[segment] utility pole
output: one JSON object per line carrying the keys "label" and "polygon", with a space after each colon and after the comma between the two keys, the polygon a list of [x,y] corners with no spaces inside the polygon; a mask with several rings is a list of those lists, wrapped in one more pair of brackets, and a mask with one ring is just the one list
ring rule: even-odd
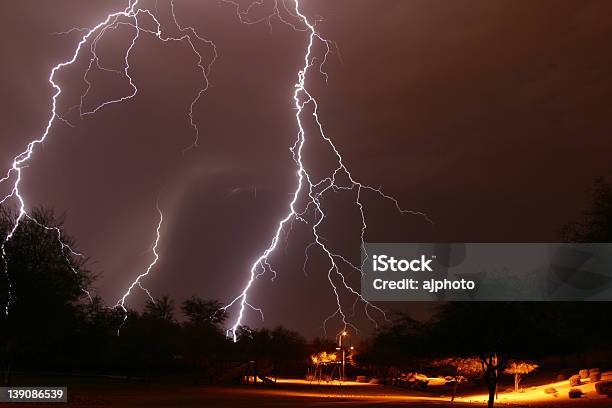
{"label": "utility pole", "polygon": [[347,336],[348,332],[344,329],[339,335],[339,347],[342,352],[342,356],[341,369],[340,377],[342,382],[346,381],[345,369],[346,367],[346,352],[345,348],[342,343],[343,337]]}

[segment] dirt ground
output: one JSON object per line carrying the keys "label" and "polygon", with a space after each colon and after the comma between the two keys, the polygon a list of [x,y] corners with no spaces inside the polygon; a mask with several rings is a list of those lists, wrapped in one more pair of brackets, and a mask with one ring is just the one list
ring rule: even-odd
{"label": "dirt ground", "polygon": [[[22,408],[48,406],[83,407],[111,407],[116,408],[139,407],[161,408],[230,407],[262,408],[267,407],[391,407],[398,406],[421,407],[484,407],[484,396],[466,396],[451,404],[443,389],[431,390],[426,393],[376,385],[351,383],[342,386],[336,385],[312,385],[303,381],[289,382],[275,384],[222,387],[169,385],[116,382],[105,382],[79,383],[68,387],[69,404],[0,404],[1,407],[8,406]],[[585,387],[586,396],[578,400],[570,400],[560,395],[556,398],[534,390],[514,399],[508,394],[500,394],[498,406],[529,407],[612,407],[612,400],[599,396]],[[533,398],[526,398],[531,394]]]}

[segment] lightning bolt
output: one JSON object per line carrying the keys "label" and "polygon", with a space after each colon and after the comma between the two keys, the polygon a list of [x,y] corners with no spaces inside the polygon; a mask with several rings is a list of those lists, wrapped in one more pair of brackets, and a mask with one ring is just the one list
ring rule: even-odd
{"label": "lightning bolt", "polygon": [[[89,42],[90,60],[83,77],[87,89],[80,97],[80,103],[68,109],[67,114],[78,108],[80,119],[93,114],[110,105],[120,103],[133,98],[137,95],[138,89],[134,80],[130,74],[130,57],[141,35],[151,35],[163,42],[184,42],[193,53],[196,59],[195,65],[202,74],[202,84],[189,106],[188,117],[195,136],[192,144],[184,149],[183,153],[198,144],[200,131],[194,119],[194,108],[209,87],[208,74],[217,57],[217,51],[213,42],[201,36],[193,27],[181,25],[176,15],[174,0],[169,1],[171,19],[178,36],[167,35],[162,29],[162,25],[156,16],[157,10],[157,1],[155,5],[155,12],[141,6],[142,0],[130,0],[124,9],[107,14],[104,19],[91,28],[74,28],[55,34],[60,35],[79,33],[81,36],[69,59],[56,65],[51,69],[48,80],[54,91],[51,101],[50,115],[42,134],[29,143],[24,151],[14,157],[12,164],[5,176],[0,179],[0,186],[13,180],[10,192],[0,199],[0,206],[11,200],[16,200],[17,213],[14,222],[0,246],[0,256],[4,264],[4,269],[8,290],[8,299],[4,309],[7,315],[13,300],[13,283],[8,269],[9,264],[6,246],[11,240],[24,219],[30,219],[43,228],[55,231],[62,251],[66,255],[66,259],[72,269],[76,273],[70,262],[66,253],[76,256],[82,256],[63,242],[60,228],[44,226],[28,214],[26,201],[21,191],[24,170],[33,156],[37,146],[43,144],[49,136],[57,119],[70,126],[75,126],[58,112],[58,100],[63,91],[61,87],[56,81],[56,74],[77,61]],[[124,76],[128,81],[132,92],[119,98],[108,100],[90,109],[85,109],[84,104],[92,86],[88,76],[94,68]],[[114,30],[121,26],[131,27],[134,31],[125,54],[123,71],[105,67],[101,62],[96,52],[97,45],[107,32]],[[125,303],[133,288],[137,285],[151,297],[150,292],[143,287],[141,281],[148,275],[159,259],[157,252],[163,215],[158,206],[160,218],[157,229],[157,237],[153,247],[154,259],[145,272],[137,276],[124,295],[116,305],[125,311]],[[197,44],[199,43],[212,49],[212,57],[207,64]],[[146,28],[141,22],[146,18],[153,22],[154,29]]]}
{"label": "lightning bolt", "polygon": [[[327,82],[328,77],[322,68],[335,45],[320,35],[316,29],[316,23],[311,22],[301,10],[299,0],[294,0],[294,7],[291,11],[283,1],[274,0],[272,12],[263,18],[252,20],[248,17],[253,9],[263,5],[263,0],[253,2],[244,10],[236,1],[224,0],[235,8],[236,14],[242,23],[253,24],[266,21],[271,28],[271,21],[275,18],[297,31],[307,32],[308,40],[304,54],[303,65],[298,72],[293,94],[293,104],[296,112],[295,119],[298,130],[296,141],[290,149],[296,168],[297,185],[292,195],[287,214],[279,221],[268,246],[251,265],[248,281],[239,294],[224,307],[225,311],[237,304],[238,313],[233,325],[228,331],[228,335],[237,341],[237,330],[243,323],[246,308],[251,306],[248,302],[249,292],[257,278],[269,271],[276,277],[276,273],[269,264],[269,257],[277,247],[283,233],[297,220],[310,225],[313,241],[305,249],[305,270],[310,248],[318,248],[327,259],[329,267],[327,277],[336,300],[336,308],[332,314],[326,318],[323,324],[324,332],[328,321],[338,316],[344,328],[357,328],[350,320],[341,303],[341,289],[354,297],[353,314],[358,303],[363,303],[365,316],[377,326],[377,320],[371,315],[370,310],[376,312],[386,319],[385,311],[364,299],[361,294],[348,283],[340,265],[344,264],[363,274],[362,267],[351,263],[343,256],[334,252],[329,246],[319,232],[319,228],[328,216],[322,206],[322,201],[329,192],[350,191],[355,194],[355,202],[361,217],[361,243],[363,249],[367,227],[362,196],[363,192],[370,192],[392,202],[400,214],[408,213],[421,216],[431,222],[425,213],[403,209],[395,198],[386,194],[380,189],[363,184],[355,179],[345,164],[339,151],[331,139],[326,134],[319,115],[319,104],[306,85],[306,79],[316,60],[314,46],[321,45],[325,51],[318,70],[324,77]],[[337,166],[331,173],[319,180],[314,180],[303,161],[303,150],[307,142],[307,135],[303,125],[306,107],[311,107],[318,134],[325,142],[336,158]],[[281,6],[289,16],[298,19],[302,26],[298,26],[283,15]],[[304,194],[307,198],[306,203],[302,210],[298,210],[299,200]],[[314,214],[312,221],[306,219],[307,213],[312,210]],[[349,181],[343,183],[342,179]]]}
{"label": "lightning bolt", "polygon": [[[153,259],[144,272],[142,273],[135,279],[115,305],[116,308],[120,308],[124,313],[124,324],[128,316],[128,311],[125,305],[128,297],[129,297],[133,289],[137,286],[144,291],[152,302],[155,303],[155,300],[150,291],[143,286],[141,281],[151,272],[157,263],[160,257],[158,252],[158,248],[161,237],[161,228],[164,221],[163,213],[159,206],[159,201],[156,206],[159,217],[159,220],[156,229],[156,237],[152,247]],[[119,334],[121,327],[119,327],[116,334]]]}
{"label": "lightning bolt", "polygon": [[[348,282],[343,267],[362,273],[362,266],[353,264],[344,256],[335,252],[320,233],[320,227],[329,216],[323,208],[323,202],[329,194],[341,191],[352,193],[361,218],[361,243],[363,248],[367,228],[363,194],[372,193],[392,203],[400,214],[410,214],[422,216],[429,221],[427,215],[421,212],[403,209],[397,200],[380,189],[361,183],[354,178],[332,140],[325,132],[319,113],[319,104],[305,83],[314,66],[318,66],[318,74],[329,80],[324,67],[331,52],[338,47],[320,35],[316,28],[317,21],[311,21],[301,10],[299,0],[293,0],[293,9],[283,1],[274,0],[272,12],[259,19],[250,20],[251,12],[264,5],[264,0],[253,1],[245,10],[234,0],[221,0],[233,7],[240,22],[247,24],[266,22],[272,30],[272,21],[276,19],[296,31],[306,33],[308,40],[304,51],[303,64],[297,74],[292,100],[297,128],[297,137],[290,149],[296,168],[295,172],[297,183],[286,213],[278,222],[268,245],[251,265],[247,281],[242,290],[224,309],[238,307],[237,316],[227,334],[237,341],[237,329],[242,325],[247,307],[259,313],[263,319],[263,311],[247,301],[255,280],[268,272],[275,277],[277,273],[272,266],[269,259],[284,234],[288,235],[295,221],[309,225],[313,240],[305,249],[304,272],[307,265],[309,252],[317,248],[328,260],[327,278],[336,300],[336,308],[323,324],[324,330],[329,320],[338,317],[345,329],[351,327],[357,329],[350,320],[358,304],[363,304],[366,316],[376,325],[378,320],[370,313],[375,312],[386,318],[384,310],[366,301]],[[175,36],[168,34],[157,17],[157,1],[153,11],[141,6],[141,0],[129,0],[126,8],[109,14],[92,28],[74,28],[58,34],[80,34],[80,39],[70,58],[52,68],[48,80],[54,91],[51,101],[51,112],[43,133],[29,143],[24,151],[15,157],[9,170],[0,181],[0,185],[13,181],[10,192],[0,200],[0,206],[12,199],[16,201],[18,211],[13,224],[0,247],[0,255],[4,263],[8,287],[8,300],[4,311],[8,313],[12,300],[12,283],[8,268],[6,245],[13,237],[23,219],[33,219],[27,212],[27,205],[20,188],[23,180],[23,171],[32,157],[37,146],[45,142],[57,120],[73,127],[67,116],[76,109],[82,119],[110,105],[121,103],[134,98],[138,92],[136,82],[130,74],[130,56],[141,36],[150,35],[162,42],[184,42],[195,56],[195,65],[202,75],[202,83],[188,109],[188,118],[194,133],[193,143],[184,149],[183,153],[198,145],[200,131],[194,118],[194,108],[209,87],[208,74],[218,55],[214,43],[200,35],[193,27],[181,25],[176,17],[174,0],[168,1],[173,28],[179,34]],[[85,51],[87,44],[90,58],[82,80],[87,85],[78,102],[62,114],[58,112],[58,100],[63,91],[55,79],[57,73],[66,67],[74,64]],[[86,108],[86,101],[92,87],[89,75],[94,69],[112,73],[127,80],[131,92],[118,98],[107,100],[91,108]],[[123,70],[106,67],[97,55],[97,46],[107,32],[128,26],[133,32],[124,55]],[[308,139],[321,138],[336,157],[337,168],[316,181],[303,161],[303,151]],[[164,216],[158,204],[157,209],[159,216],[153,250],[154,257],[144,272],[138,275],[115,306],[125,311],[127,299],[137,286],[153,299],[142,283],[159,261],[158,248]],[[56,232],[63,254],[82,256],[63,243],[60,229],[43,225],[35,221],[42,227]],[[307,135],[303,123],[307,120],[306,109],[310,109],[317,131],[315,135]],[[344,292],[353,297],[352,315],[343,309],[341,298]],[[212,57],[207,63],[198,45],[202,45],[211,49]],[[316,47],[323,47],[323,56],[317,59]],[[142,24],[147,20],[154,28]]]}

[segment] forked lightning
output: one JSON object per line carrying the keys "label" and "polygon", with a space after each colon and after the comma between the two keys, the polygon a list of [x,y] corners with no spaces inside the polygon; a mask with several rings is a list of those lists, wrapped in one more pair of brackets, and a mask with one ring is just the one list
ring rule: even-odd
{"label": "forked lightning", "polygon": [[[301,7],[300,0],[257,0],[244,7],[234,0],[221,0],[233,7],[240,22],[247,24],[266,22],[272,29],[272,21],[276,20],[298,32],[303,32],[306,37],[302,65],[298,72],[292,98],[298,135],[290,149],[295,165],[296,186],[286,214],[278,221],[268,245],[252,264],[245,284],[237,296],[225,306],[225,310],[236,308],[237,314],[227,334],[236,342],[238,329],[244,323],[246,308],[253,309],[263,316],[262,310],[249,303],[250,292],[256,279],[267,272],[277,275],[269,260],[283,236],[289,232],[293,222],[298,221],[308,226],[312,234],[312,241],[305,249],[305,269],[309,252],[318,248],[328,261],[327,278],[337,306],[332,314],[324,320],[323,327],[332,319],[337,317],[344,328],[355,327],[351,320],[357,305],[361,303],[368,318],[377,325],[377,317],[371,315],[373,311],[386,318],[383,310],[367,301],[348,283],[344,268],[362,273],[361,265],[355,265],[344,256],[334,251],[320,233],[320,227],[331,216],[324,211],[323,202],[329,194],[341,191],[351,195],[360,215],[360,238],[363,246],[367,227],[363,200],[364,194],[371,193],[391,202],[399,213],[419,215],[429,220],[424,213],[403,209],[397,200],[380,189],[358,182],[348,169],[338,148],[324,130],[319,111],[319,104],[306,82],[314,74],[329,78],[324,68],[329,56],[336,48],[335,44],[323,37],[316,29],[317,23],[306,16]],[[157,6],[146,8],[141,0],[130,0],[126,8],[109,14],[91,29],[75,28],[64,33],[79,33],[81,38],[69,59],[53,67],[49,76],[49,83],[55,91],[51,101],[51,112],[43,133],[28,144],[26,149],[14,158],[12,165],[0,183],[13,183],[8,194],[0,200],[0,205],[15,199],[17,206],[17,218],[1,245],[1,256],[5,266],[9,295],[5,310],[8,314],[12,300],[12,286],[5,245],[11,240],[24,218],[29,218],[26,202],[20,190],[24,169],[33,156],[35,148],[46,140],[57,120],[74,125],[58,112],[58,99],[63,91],[55,79],[57,72],[73,64],[89,49],[90,59],[82,80],[88,85],[78,103],[67,111],[78,110],[81,117],[91,115],[106,107],[135,97],[138,92],[137,82],[130,74],[130,57],[141,35],[151,35],[163,42],[184,42],[194,54],[195,65],[202,75],[202,82],[188,108],[188,117],[195,134],[194,143],[185,150],[197,146],[200,134],[194,115],[194,107],[209,87],[208,74],[218,54],[214,43],[199,34],[193,27],[181,25],[176,17],[174,0],[168,0],[172,27],[181,35],[169,36],[158,19]],[[131,92],[119,98],[108,100],[92,108],[85,109],[85,101],[92,87],[88,75],[92,69],[111,71],[129,80]],[[133,29],[124,57],[123,70],[115,70],[104,66],[96,52],[96,47],[106,33],[124,26]],[[312,138],[320,138],[335,156],[336,168],[320,179],[314,179],[311,171],[304,163],[304,147]],[[164,216],[158,205],[159,218],[153,250],[154,258],[145,271],[135,279],[115,306],[126,311],[126,302],[135,287],[141,288],[152,298],[151,294],[142,286],[142,281],[159,261],[158,247],[161,237],[160,232]],[[352,312],[345,311],[342,304],[343,295],[352,298]],[[313,134],[307,134],[304,124],[311,119],[317,131]],[[61,241],[61,231],[56,229],[60,246],[75,255],[79,255]],[[272,11],[259,18],[250,18],[266,6]],[[200,46],[206,46],[212,55],[208,62],[202,53]]]}

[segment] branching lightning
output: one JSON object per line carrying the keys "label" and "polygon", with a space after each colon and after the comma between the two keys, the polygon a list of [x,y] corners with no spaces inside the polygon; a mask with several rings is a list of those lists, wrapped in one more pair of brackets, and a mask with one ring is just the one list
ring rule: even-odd
{"label": "branching lightning", "polygon": [[[258,20],[250,20],[249,15],[254,8],[263,5],[263,0],[253,2],[246,9],[241,10],[239,4],[231,0],[224,1],[233,5],[241,22],[248,24],[254,24],[265,20],[271,28],[271,21],[275,18],[297,31],[302,31],[308,33],[308,41],[304,54],[303,65],[298,72],[293,97],[296,124],[298,129],[297,138],[290,150],[297,167],[297,185],[290,202],[288,212],[278,223],[269,245],[253,263],[249,272],[249,279],[239,295],[225,306],[226,310],[238,304],[238,315],[228,333],[236,342],[238,328],[242,325],[246,307],[251,307],[247,301],[250,290],[256,279],[269,271],[276,277],[276,272],[270,266],[269,257],[275,251],[283,233],[293,221],[298,220],[310,226],[313,240],[305,249],[305,272],[309,249],[317,247],[327,258],[329,267],[327,277],[336,300],[336,309],[323,323],[324,331],[328,321],[338,315],[344,328],[351,327],[358,329],[351,322],[341,303],[341,289],[354,296],[353,309],[354,315],[356,306],[360,301],[364,306],[364,311],[368,319],[377,326],[377,320],[369,313],[372,309],[386,319],[385,311],[364,299],[361,294],[350,285],[340,267],[340,263],[346,264],[352,269],[362,273],[361,266],[357,267],[341,255],[334,252],[325,241],[319,232],[320,227],[328,216],[322,207],[322,201],[328,192],[351,191],[355,194],[355,202],[361,217],[361,242],[363,247],[367,227],[362,196],[362,192],[372,192],[393,203],[400,213],[408,213],[422,216],[429,220],[424,213],[402,209],[398,201],[381,190],[361,183],[355,179],[344,163],[342,156],[333,142],[326,134],[319,115],[319,104],[306,85],[307,77],[316,60],[314,47],[318,44],[324,48],[324,55],[319,66],[319,73],[328,78],[322,68],[335,44],[320,35],[316,29],[316,23],[311,22],[301,10],[299,0],[294,0],[294,10],[289,9],[283,1],[275,0],[272,13]],[[308,138],[303,125],[305,107],[312,105],[312,115],[319,134],[311,137],[322,137],[337,159],[337,166],[330,174],[319,180],[314,180],[303,160],[303,151]],[[281,7],[292,17],[297,18],[303,27],[289,21],[281,12]],[[297,210],[302,194],[308,197],[302,210]],[[309,221],[305,217],[312,208],[315,216]],[[342,183],[341,178],[347,179],[349,183]]]}
{"label": "branching lightning", "polygon": [[[141,6],[142,0],[129,0],[127,8],[109,14],[101,21],[91,28],[74,28],[55,34],[60,35],[79,33],[81,36],[69,59],[56,65],[51,69],[48,81],[54,90],[51,102],[51,113],[42,134],[27,145],[26,149],[15,157],[10,168],[4,177],[0,179],[0,186],[13,180],[9,193],[0,200],[0,206],[11,200],[16,200],[17,215],[13,224],[0,247],[0,255],[4,264],[4,269],[8,290],[8,299],[4,310],[8,315],[13,299],[13,284],[10,274],[8,257],[6,246],[14,236],[22,221],[26,218],[32,220],[42,227],[56,232],[62,253],[66,251],[75,256],[82,256],[63,242],[59,228],[44,226],[28,214],[26,200],[21,191],[24,170],[34,154],[36,147],[45,142],[57,120],[74,127],[74,125],[58,112],[58,100],[63,91],[62,87],[56,82],[56,74],[63,69],[76,63],[89,43],[90,60],[82,79],[87,86],[85,91],[80,97],[79,103],[70,108],[66,114],[77,109],[81,118],[93,114],[109,105],[126,101],[136,96],[138,89],[134,80],[130,74],[130,56],[141,35],[151,35],[163,42],[184,42],[197,58],[195,64],[202,76],[202,84],[189,106],[188,117],[195,136],[192,144],[183,150],[183,152],[197,145],[199,138],[199,129],[194,119],[194,108],[209,86],[208,74],[217,57],[215,44],[199,35],[193,27],[181,25],[176,15],[174,0],[169,1],[171,19],[175,29],[179,32],[179,36],[167,35],[162,29],[162,25],[156,16],[158,4],[155,4],[155,12]],[[88,76],[94,67],[100,70],[114,73],[125,77],[129,82],[131,92],[119,98],[105,101],[92,109],[85,109],[84,104],[92,86]],[[123,71],[105,67],[101,62],[96,51],[97,45],[107,32],[116,29],[121,26],[128,26],[134,30],[124,57]],[[152,298],[148,290],[142,286],[142,279],[148,275],[159,259],[157,252],[163,215],[158,206],[160,218],[157,230],[157,235],[153,248],[154,260],[145,271],[136,278],[116,305],[125,311],[125,302],[135,285],[142,289]],[[213,57],[207,63],[196,43],[200,43],[212,49]],[[153,22],[154,30],[147,28],[141,22],[146,16]]]}
{"label": "branching lightning", "polygon": [[[276,20],[307,36],[302,65],[297,74],[292,100],[297,128],[296,140],[290,149],[295,165],[296,186],[289,203],[287,212],[277,223],[268,245],[251,265],[247,281],[240,292],[224,309],[237,308],[237,314],[227,334],[236,341],[238,328],[243,324],[247,308],[259,313],[263,319],[263,311],[249,302],[250,291],[258,278],[269,272],[276,278],[277,272],[269,261],[284,234],[289,234],[295,220],[308,226],[313,241],[305,248],[304,274],[307,267],[309,253],[317,249],[328,261],[327,278],[335,298],[335,310],[323,323],[324,328],[331,319],[338,318],[344,328],[355,327],[350,321],[358,304],[362,304],[367,318],[377,325],[377,318],[387,318],[382,309],[370,303],[348,283],[344,268],[362,273],[362,266],[354,264],[341,254],[335,252],[320,233],[320,228],[330,216],[323,208],[323,202],[329,194],[341,191],[352,195],[361,219],[360,236],[363,246],[367,228],[365,207],[363,203],[364,194],[371,193],[391,202],[399,213],[418,215],[428,219],[424,213],[403,209],[397,200],[380,189],[359,182],[352,175],[333,141],[325,132],[319,112],[319,103],[307,85],[307,80],[312,73],[320,75],[327,81],[328,76],[324,69],[329,56],[338,47],[318,32],[316,26],[318,22],[308,18],[301,9],[300,0],[270,0],[273,10],[260,18],[250,18],[267,0],[255,0],[245,9],[235,0],[221,0],[233,7],[240,22],[247,24],[267,23],[272,30],[272,21]],[[50,115],[42,134],[30,142],[24,151],[15,157],[9,170],[0,181],[0,185],[12,182],[9,193],[0,200],[0,205],[14,199],[18,209],[15,221],[0,247],[0,255],[4,263],[9,292],[5,312],[9,312],[13,291],[6,248],[24,218],[33,219],[28,213],[26,201],[21,191],[24,170],[31,159],[37,146],[45,142],[57,120],[73,127],[67,116],[76,109],[82,119],[108,107],[134,98],[138,92],[137,83],[130,73],[132,53],[142,35],[150,35],[162,42],[183,42],[194,55],[195,65],[202,77],[202,82],[189,106],[187,114],[195,139],[183,152],[198,145],[200,134],[194,115],[195,107],[209,87],[208,75],[217,55],[215,44],[198,33],[195,28],[180,24],[175,12],[175,0],[168,0],[172,29],[165,30],[158,17],[157,0],[152,10],[142,5],[146,0],[129,0],[126,8],[109,14],[92,28],[73,28],[58,34],[77,34],[81,37],[70,58],[52,67],[48,80],[54,91],[51,101]],[[63,113],[58,112],[58,100],[63,91],[56,81],[56,74],[63,69],[74,64],[87,52],[90,59],[82,78],[86,87],[78,102]],[[118,98],[108,100],[88,108],[86,102],[92,87],[90,76],[93,70],[105,71],[127,80],[131,91]],[[109,68],[103,64],[97,53],[97,46],[106,34],[121,27],[128,27],[132,31],[125,51],[122,69]],[[320,138],[335,157],[336,167],[322,178],[316,180],[304,161],[304,147],[312,138]],[[138,275],[115,306],[126,312],[126,303],[133,290],[138,286],[152,299],[151,293],[141,284],[159,262],[158,248],[164,216],[158,204],[159,220],[157,224],[155,241],[152,247],[154,257],[144,272]],[[60,229],[40,225],[56,232],[62,251],[72,255],[81,256],[63,243]],[[344,309],[341,300],[343,294],[353,298],[352,314]],[[314,121],[316,132],[307,135],[304,125],[309,120]],[[212,55],[207,61],[200,46],[207,47]],[[168,31],[176,31],[178,35],[170,35]],[[310,110],[312,119],[306,114]]]}

